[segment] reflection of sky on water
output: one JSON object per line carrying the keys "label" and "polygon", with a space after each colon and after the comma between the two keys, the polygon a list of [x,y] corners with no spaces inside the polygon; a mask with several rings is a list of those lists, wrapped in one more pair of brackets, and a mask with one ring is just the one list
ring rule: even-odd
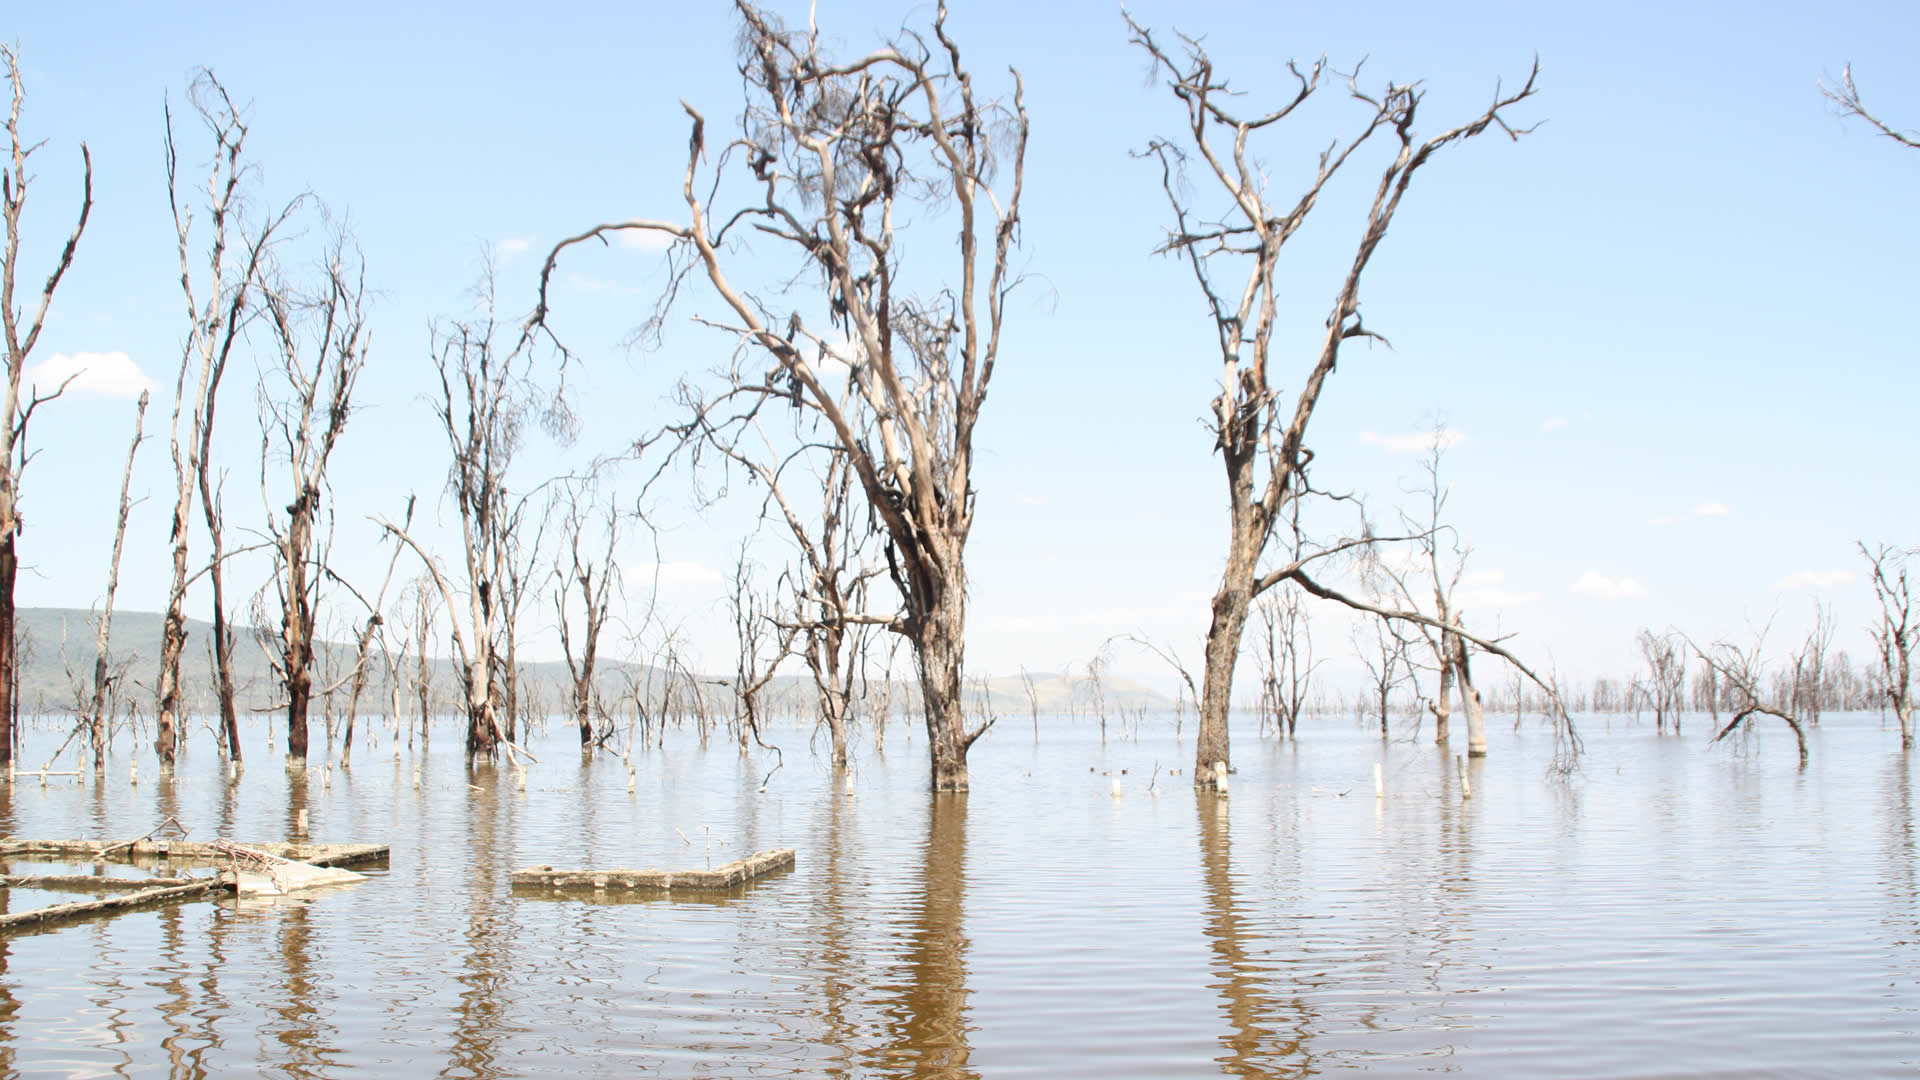
{"label": "reflection of sky on water", "polygon": [[[1320,718],[1290,745],[1240,735],[1231,797],[1195,796],[1170,729],[1101,746],[1091,725],[1068,728],[1037,749],[1023,733],[995,733],[975,750],[973,794],[942,804],[924,794],[923,738],[892,731],[887,754],[859,756],[851,795],[798,753],[761,794],[762,764],[689,737],[636,753],[637,793],[615,757],[581,765],[555,723],[522,793],[509,771],[463,772],[456,738],[439,739],[415,790],[412,758],[381,742],[323,785],[257,763],[232,790],[191,763],[169,792],[114,763],[105,787],[24,784],[4,796],[16,834],[136,837],[172,813],[202,838],[275,839],[304,804],[316,839],[389,841],[392,866],[352,889],[267,904],[202,902],[0,943],[0,1060],[23,1073],[346,1071],[483,1076],[619,1071],[836,1076],[1299,1075],[1351,1065],[1396,1072],[1449,1067],[1475,1075],[1623,1076],[1702,1072],[1888,1073],[1902,1069],[1920,993],[1920,916],[1910,767],[1873,717],[1829,717],[1802,773],[1784,731],[1709,750],[1703,734],[1658,738],[1648,725],[1588,723],[1588,765],[1565,787],[1543,780],[1549,737],[1495,727],[1492,758],[1470,763],[1473,798],[1464,800],[1453,756]],[[799,849],[796,868],[722,898],[613,903],[515,898],[506,877],[517,866],[694,866],[784,844]],[[15,890],[9,911],[74,894]],[[1386,797],[1374,798],[1373,763],[1383,762]],[[805,735],[782,726],[771,738],[798,747]],[[14,872],[74,870],[38,859]]]}

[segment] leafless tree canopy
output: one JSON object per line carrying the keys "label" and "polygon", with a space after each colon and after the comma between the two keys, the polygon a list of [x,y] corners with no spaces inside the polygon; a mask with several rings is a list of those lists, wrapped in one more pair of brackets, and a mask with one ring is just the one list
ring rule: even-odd
{"label": "leafless tree canopy", "polygon": [[1871,567],[1871,581],[1880,611],[1872,630],[1885,696],[1899,723],[1903,750],[1913,747],[1912,653],[1920,640],[1920,621],[1916,621],[1914,597],[1909,578],[1910,564],[1920,553],[1917,549],[1898,549],[1884,544],[1869,550],[1863,542],[1857,547]]}
{"label": "leafless tree canopy", "polygon": [[[1356,72],[1342,77],[1322,59],[1306,66],[1290,62],[1294,92],[1268,113],[1249,113],[1197,39],[1186,37],[1172,50],[1128,17],[1133,42],[1146,53],[1184,113],[1185,129],[1178,138],[1154,140],[1145,153],[1157,162],[1175,224],[1158,250],[1185,262],[1208,308],[1221,389],[1211,402],[1211,427],[1227,480],[1229,529],[1226,565],[1212,604],[1195,778],[1200,786],[1215,783],[1214,765],[1228,761],[1227,716],[1241,639],[1254,599],[1282,581],[1294,581],[1308,592],[1364,611],[1450,630],[1428,616],[1354,601],[1308,575],[1318,560],[1375,542],[1369,532],[1314,549],[1267,570],[1261,567],[1272,538],[1293,503],[1316,493],[1309,482],[1308,424],[1348,340],[1386,340],[1362,322],[1360,299],[1361,280],[1418,171],[1442,148],[1495,129],[1515,138],[1524,133],[1506,120],[1505,112],[1536,93],[1538,62],[1517,91],[1497,87],[1487,108],[1465,123],[1424,139],[1414,130],[1424,94],[1418,84],[1389,83],[1380,91],[1363,90]],[[1392,157],[1381,171],[1352,262],[1338,288],[1316,353],[1290,409],[1281,397],[1271,351],[1280,313],[1276,271],[1283,248],[1304,224],[1325,189],[1375,140],[1385,141]],[[1277,196],[1255,158],[1254,142],[1335,84],[1358,109],[1355,132],[1322,151],[1313,178],[1296,197]],[[1208,199],[1187,194],[1192,185],[1211,192],[1221,210],[1202,209]],[[1504,649],[1462,634],[1497,655],[1511,657]]]}
{"label": "leafless tree canopy", "polygon": [[[826,53],[816,27],[795,31],[742,0],[738,52],[746,102],[738,132],[712,150],[705,117],[690,105],[691,135],[683,182],[684,222],[648,219],[602,224],[556,245],[543,269],[540,299],[526,333],[548,335],[552,270],[566,248],[624,230],[657,231],[673,240],[673,281],[645,329],[657,328],[688,274],[698,274],[724,304],[725,316],[698,319],[735,339],[734,391],[781,398],[817,416],[830,442],[845,454],[867,506],[885,533],[889,575],[901,594],[903,611],[883,619],[913,643],[920,670],[936,789],[966,787],[965,751],[981,731],[967,732],[961,710],[965,593],[964,549],[974,517],[973,438],[998,358],[1007,296],[1019,281],[1008,265],[1018,230],[1028,124],[1016,73],[1009,104],[979,96],[939,5],[928,35],[907,29],[888,47],[846,62]],[[736,274],[735,243],[772,243],[805,267],[775,293],[760,293]],[[896,231],[912,221],[922,230],[951,222],[959,244],[945,272],[909,262]]]}

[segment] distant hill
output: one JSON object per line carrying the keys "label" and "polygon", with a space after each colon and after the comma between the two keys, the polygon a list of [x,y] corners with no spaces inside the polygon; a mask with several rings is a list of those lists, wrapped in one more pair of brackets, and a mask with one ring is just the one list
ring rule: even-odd
{"label": "distant hill", "polygon": [[[39,713],[73,712],[77,689],[90,694],[95,651],[93,612],[71,608],[22,608],[16,613],[23,643],[21,701],[24,710]],[[1097,698],[1113,713],[1172,709],[1173,700],[1136,682],[1108,675],[1096,694],[1088,679],[1055,673],[1033,673],[1031,702],[1026,678],[1011,675],[971,681],[967,687],[968,707],[1010,717],[1027,713],[1035,706],[1042,714],[1091,711]],[[120,696],[144,713],[151,713],[163,621],[161,613],[116,610],[110,646],[114,668],[124,674]],[[270,709],[280,701],[278,684],[251,628],[240,627],[233,653],[237,705],[247,711]],[[184,691],[192,711],[203,712],[212,708],[211,624],[190,618],[183,664]],[[664,674],[651,666],[604,660],[598,667],[596,682],[609,702],[639,692],[649,701],[657,701],[668,683]],[[563,662],[521,663],[522,680],[545,711],[563,711],[568,674]],[[762,694],[764,705],[775,713],[802,714],[813,710],[814,692],[810,679],[803,674],[777,677]],[[351,667],[356,653],[352,643],[317,643],[317,686],[338,681]],[[452,710],[456,675],[452,665],[443,658],[432,663],[435,711]],[[373,664],[361,710],[381,714],[389,697],[383,664]],[[694,676],[715,710],[731,710],[731,695],[724,676]],[[892,691],[894,709],[917,712],[918,692],[910,677],[896,677]]]}

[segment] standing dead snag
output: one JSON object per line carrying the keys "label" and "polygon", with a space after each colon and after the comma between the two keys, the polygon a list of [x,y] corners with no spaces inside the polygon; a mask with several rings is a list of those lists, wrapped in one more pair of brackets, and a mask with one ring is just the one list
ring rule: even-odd
{"label": "standing dead snag", "polygon": [[[330,546],[328,520],[322,513],[329,459],[350,417],[353,388],[366,360],[369,332],[366,321],[364,266],[346,236],[339,235],[328,249],[318,290],[304,296],[281,284],[262,291],[278,354],[277,375],[285,382],[284,396],[276,397],[263,383],[260,402],[262,435],[261,485],[274,552],[275,580],[281,627],[273,663],[287,693],[287,752],[289,761],[303,765],[308,755],[308,709],[312,691],[317,598]],[[285,461],[288,502],[278,510],[268,479],[269,462]],[[357,668],[365,663],[364,639]]]}
{"label": "standing dead snag", "polygon": [[1871,566],[1872,583],[1881,613],[1872,633],[1881,670],[1884,692],[1899,722],[1902,750],[1912,749],[1914,741],[1912,722],[1911,657],[1916,644],[1920,642],[1920,623],[1916,623],[1914,599],[1909,582],[1909,562],[1920,549],[1896,549],[1884,544],[1870,550],[1861,542],[1858,547]]}
{"label": "standing dead snag", "polygon": [[[1159,249],[1186,261],[1209,308],[1222,375],[1220,393],[1212,401],[1212,426],[1226,474],[1229,514],[1228,551],[1208,630],[1195,783],[1214,784],[1215,764],[1229,761],[1227,718],[1241,639],[1254,599],[1282,581],[1298,581],[1310,594],[1430,626],[1433,620],[1414,612],[1391,612],[1352,601],[1311,581],[1305,570],[1314,560],[1367,543],[1370,537],[1312,551],[1263,573],[1260,564],[1278,524],[1288,519],[1292,503],[1312,493],[1306,472],[1313,455],[1305,444],[1308,423],[1347,340],[1383,338],[1363,325],[1360,314],[1360,281],[1418,170],[1441,148],[1496,128],[1515,138],[1523,132],[1508,125],[1501,112],[1535,94],[1538,63],[1518,92],[1496,91],[1490,107],[1466,123],[1421,142],[1412,130],[1423,93],[1417,84],[1391,84],[1377,97],[1362,91],[1352,75],[1345,86],[1365,117],[1354,136],[1322,151],[1315,177],[1291,203],[1274,203],[1249,141],[1281,123],[1327,83],[1332,72],[1323,59],[1306,71],[1289,63],[1298,87],[1291,99],[1266,115],[1244,117],[1229,111],[1235,97],[1196,39],[1183,39],[1185,57],[1179,62],[1129,17],[1132,41],[1148,54],[1187,116],[1181,145],[1158,139],[1146,151],[1158,161],[1176,225]],[[1282,248],[1306,221],[1322,191],[1376,134],[1398,144],[1381,174],[1355,255],[1329,312],[1318,354],[1288,415],[1270,372],[1270,350],[1278,319],[1276,271]],[[1216,220],[1183,192],[1189,156],[1197,157],[1227,204]]]}
{"label": "standing dead snag", "polygon": [[447,487],[461,518],[465,613],[440,566],[401,526],[379,523],[419,556],[447,611],[468,724],[467,753],[469,760],[493,757],[503,745],[524,755],[512,742],[502,701],[503,663],[500,647],[505,591],[518,550],[512,535],[526,501],[510,505],[505,475],[530,421],[538,418],[550,431],[561,432],[569,421],[557,399],[543,414],[537,410],[524,349],[504,354],[495,348],[491,273],[483,283],[484,316],[480,320],[435,327],[432,350],[440,390],[434,409],[452,456]]}
{"label": "standing dead snag", "polygon": [[[933,41],[907,30],[889,47],[844,63],[823,54],[818,31],[793,32],[742,0],[740,54],[747,101],[740,129],[707,164],[706,120],[689,105],[692,133],[683,184],[687,223],[640,220],[601,224],[554,247],[543,269],[539,303],[527,332],[546,326],[552,270],[565,248],[621,230],[658,232],[674,240],[675,275],[664,299],[670,303],[687,273],[699,272],[730,312],[712,325],[738,337],[743,356],[768,365],[761,380],[741,379],[818,416],[848,459],[865,498],[886,534],[889,573],[904,600],[901,615],[884,620],[912,643],[919,671],[935,790],[967,787],[966,751],[985,729],[967,730],[962,707],[966,582],[964,554],[976,504],[971,479],[974,434],[997,359],[1006,297],[1018,280],[1007,267],[1018,229],[1028,122],[1016,73],[1011,105],[979,100],[939,5],[931,28]],[[784,277],[763,297],[737,279],[734,246],[751,237],[775,243],[809,267],[815,287],[811,308],[776,315],[773,308],[801,291]],[[900,222],[937,234],[949,225],[959,237],[952,278],[910,264]]]}
{"label": "standing dead snag", "polygon": [[[779,519],[793,542],[798,561],[780,576],[789,610],[773,615],[782,628],[795,636],[816,688],[820,723],[828,729],[832,769],[848,765],[852,691],[859,660],[855,639],[874,624],[891,625],[893,618],[864,615],[868,582],[882,572],[870,550],[871,513],[865,513],[850,457],[833,444],[813,413],[796,414],[790,424],[782,420],[784,399],[768,397],[764,385],[742,384],[737,370],[728,374],[732,386],[709,402],[695,386],[683,385],[680,397],[692,415],[687,424],[671,425],[662,433],[675,439],[675,452],[685,448],[697,464],[705,453],[718,453],[727,468],[742,467],[762,493],[761,520]],[[853,409],[851,383],[839,388],[842,411]],[[772,429],[790,427],[777,447]]]}
{"label": "standing dead snag", "polygon": [[[207,240],[205,281],[197,286],[193,266],[193,209],[183,202],[171,114],[167,111],[166,157],[169,199],[174,221],[187,326],[176,383],[171,426],[176,499],[171,524],[172,573],[162,637],[157,685],[156,751],[163,774],[172,771],[186,712],[182,696],[181,661],[186,639],[185,602],[188,586],[199,575],[189,573],[189,530],[197,485],[212,549],[205,568],[213,593],[213,653],[226,753],[237,762],[241,756],[230,661],[232,645],[225,617],[221,512],[210,452],[219,387],[230,355],[241,336],[276,233],[303,200],[292,200],[250,234],[241,218],[241,184],[248,171],[241,163],[247,128],[225,90],[209,71],[201,70],[190,87],[189,98],[215,145],[206,185]],[[237,268],[229,263],[229,244],[238,237]],[[180,419],[190,400],[189,425],[183,442]]]}
{"label": "standing dead snag", "polygon": [[96,626],[96,656],[91,696],[86,717],[93,749],[93,768],[96,773],[104,771],[109,719],[107,699],[109,684],[111,628],[126,526],[132,505],[129,494],[132,467],[143,436],[144,417],[151,395],[143,390],[137,402],[135,427],[124,468],[106,590]]}
{"label": "standing dead snag", "polygon": [[1435,719],[1435,743],[1448,743],[1453,698],[1456,686],[1467,716],[1469,757],[1485,757],[1487,751],[1482,700],[1472,678],[1467,640],[1462,636],[1463,614],[1454,597],[1473,549],[1459,545],[1454,529],[1443,518],[1449,491],[1441,482],[1441,464],[1449,438],[1445,426],[1436,426],[1423,465],[1427,482],[1415,492],[1426,497],[1424,521],[1402,513],[1401,519],[1422,565],[1419,571],[1397,571],[1382,565],[1378,568],[1391,580],[1404,610],[1420,612],[1423,592],[1432,598],[1433,618],[1415,623],[1437,672],[1438,689],[1429,708]]}
{"label": "standing dead snag", "polygon": [[[596,734],[594,720],[596,713],[603,716],[594,682],[601,633],[610,613],[612,599],[620,586],[620,570],[613,557],[619,531],[619,515],[611,498],[605,509],[605,548],[597,565],[585,544],[591,485],[584,484],[570,492],[570,500],[564,512],[564,549],[556,558],[554,569],[554,601],[560,640],[571,683],[571,699],[583,752],[603,743],[615,733],[612,722]],[[581,628],[577,636],[570,628],[568,595],[577,589],[582,607]]]}
{"label": "standing dead snag", "polygon": [[0,328],[5,329],[7,398],[0,416],[0,774],[10,773],[13,766],[19,664],[16,636],[14,591],[19,559],[21,476],[30,457],[26,441],[27,426],[38,406],[60,395],[67,383],[43,391],[29,385],[25,402],[21,394],[24,371],[43,327],[52,298],[71,263],[92,208],[91,159],[85,143],[80,146],[84,168],[81,203],[76,224],[49,273],[31,318],[25,321],[15,301],[15,280],[22,271],[21,246],[22,217],[32,178],[27,169],[28,159],[40,144],[23,142],[19,120],[26,93],[14,49],[0,44],[0,70],[11,92],[6,122],[9,158],[0,169],[0,216],[4,216],[6,230],[4,256],[0,256]]}
{"label": "standing dead snag", "polygon": [[[1679,734],[1686,679],[1685,653],[1681,642],[1671,633],[1656,636],[1651,630],[1643,629],[1636,640],[1647,669],[1647,691],[1656,715],[1656,730],[1663,733],[1670,721],[1675,734]],[[1710,667],[1708,678],[1712,679]]]}

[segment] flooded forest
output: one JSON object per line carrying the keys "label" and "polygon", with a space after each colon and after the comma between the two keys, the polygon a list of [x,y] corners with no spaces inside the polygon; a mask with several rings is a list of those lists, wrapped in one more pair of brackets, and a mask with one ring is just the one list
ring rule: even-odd
{"label": "flooded forest", "polygon": [[[1307,1076],[1338,1071],[1568,1077],[1910,1075],[1920,1067],[1920,887],[1911,696],[1920,536],[1822,537],[1834,567],[1761,591],[1740,620],[1674,585],[1676,622],[1618,614],[1653,586],[1591,559],[1566,595],[1618,605],[1585,626],[1500,573],[1570,541],[1546,527],[1495,537],[1482,506],[1550,501],[1542,489],[1489,490],[1466,435],[1433,403],[1414,435],[1364,433],[1370,372],[1406,351],[1471,397],[1512,378],[1472,355],[1423,356],[1428,322],[1493,339],[1519,317],[1496,301],[1410,309],[1395,253],[1541,227],[1478,201],[1554,130],[1551,54],[1457,80],[1309,56],[1249,63],[1224,12],[1213,30],[1125,12],[1096,25],[1133,68],[1074,77],[1144,85],[1153,136],[1109,162],[1084,149],[1110,113],[1058,108],[1058,75],[957,7],[846,14],[737,0],[726,40],[697,46],[718,81],[657,102],[633,195],[433,272],[463,303],[415,323],[382,315],[420,263],[384,268],[348,197],[274,168],[274,112],[211,66],[148,93],[147,162],[127,163],[39,119],[72,56],[3,43],[6,423],[0,426],[0,1075],[280,1075]],[[1059,356],[1090,262],[1117,280],[1151,274],[1174,351],[1140,340],[1190,393],[1116,405],[1122,358]],[[91,353],[65,307],[93,274],[124,288],[116,229],[166,251],[163,350]],[[1137,267],[1029,238],[1095,174],[1128,173]],[[1841,69],[1802,97],[1916,177],[1920,142]],[[1083,450],[1078,510],[1048,519],[1011,479]],[[1139,454],[1191,460],[1199,514],[1168,502]],[[1101,576],[1109,604],[1044,615],[1047,582]],[[1666,537],[1731,511],[1699,500],[1625,532]],[[1537,424],[1541,438],[1585,422],[1572,411]],[[1755,527],[1720,558],[1771,542]]]}

